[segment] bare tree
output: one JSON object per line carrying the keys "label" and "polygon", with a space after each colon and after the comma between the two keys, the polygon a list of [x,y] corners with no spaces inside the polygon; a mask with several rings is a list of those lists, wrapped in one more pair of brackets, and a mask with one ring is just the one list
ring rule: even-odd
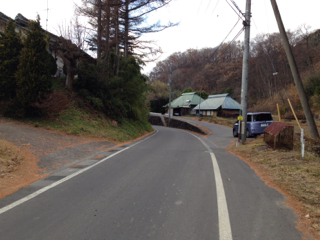
{"label": "bare tree", "polygon": [[53,49],[63,60],[64,64],[66,68],[66,75],[67,73],[66,80],[66,84],[65,82],[66,87],[70,90],[72,89],[72,85],[74,78],[75,75],[77,71],[77,65],[78,61],[84,54],[84,52],[80,49],[73,43],[69,40],[62,37],[59,37],[59,38],[53,47]]}

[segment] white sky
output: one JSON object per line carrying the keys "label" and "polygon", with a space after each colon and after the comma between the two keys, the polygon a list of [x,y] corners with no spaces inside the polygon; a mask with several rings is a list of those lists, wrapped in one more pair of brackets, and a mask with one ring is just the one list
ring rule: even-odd
{"label": "white sky", "polygon": [[[162,60],[175,52],[182,52],[190,48],[199,49],[206,47],[216,47],[222,42],[236,23],[238,19],[238,17],[228,4],[226,0],[172,0],[174,1],[149,17],[149,22],[160,20],[164,23],[168,21],[176,22],[180,22],[179,26],[164,31],[160,33],[150,34],[147,38],[157,41],[157,43],[162,49],[164,53],[159,60]],[[0,0],[0,11],[13,19],[19,13],[30,19],[35,19],[38,12],[41,18],[41,26],[46,29],[47,10],[47,1],[48,1],[48,31],[58,35],[58,26],[67,21],[73,16],[74,1],[79,4],[81,0],[4,0]],[[311,30],[320,29],[319,11],[320,7],[320,0],[277,0],[278,6],[286,29],[295,30],[302,24],[311,25]],[[278,32],[278,30],[271,6],[270,0],[252,0],[252,5],[251,10],[252,16],[251,39],[260,33],[269,33]],[[226,41],[233,39],[238,32],[243,27],[240,20],[238,24],[230,34]],[[246,0],[234,0],[241,10],[245,11]],[[157,62],[147,64],[144,70],[145,73],[150,72]],[[237,39],[243,41],[243,34]]]}

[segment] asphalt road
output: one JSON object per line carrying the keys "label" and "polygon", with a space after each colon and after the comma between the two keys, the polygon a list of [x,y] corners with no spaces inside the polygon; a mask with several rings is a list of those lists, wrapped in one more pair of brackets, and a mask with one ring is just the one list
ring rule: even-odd
{"label": "asphalt road", "polygon": [[275,190],[266,186],[247,164],[224,149],[232,138],[231,129],[208,123],[201,123],[211,130],[212,134],[206,138],[181,130],[162,127],[154,127],[157,131],[143,140],[106,152],[105,157],[99,160],[88,159],[76,168],[66,169],[47,178],[34,183],[12,195],[0,200],[0,239],[126,239],[175,239],[179,240],[194,239],[247,240],[252,239],[289,240],[300,239],[303,235],[295,228],[297,219],[292,210],[284,204],[285,198]]}

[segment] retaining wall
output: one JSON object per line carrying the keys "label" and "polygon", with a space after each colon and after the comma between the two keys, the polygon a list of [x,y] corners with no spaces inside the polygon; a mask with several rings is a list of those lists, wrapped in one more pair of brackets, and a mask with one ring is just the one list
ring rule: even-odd
{"label": "retaining wall", "polygon": [[168,116],[164,116],[160,114],[152,113],[149,114],[148,120],[152,125],[165,126],[187,130],[195,132],[202,134],[207,135],[208,133],[200,127],[194,124],[184,121],[180,118],[175,118],[171,117],[170,120],[170,125]]}

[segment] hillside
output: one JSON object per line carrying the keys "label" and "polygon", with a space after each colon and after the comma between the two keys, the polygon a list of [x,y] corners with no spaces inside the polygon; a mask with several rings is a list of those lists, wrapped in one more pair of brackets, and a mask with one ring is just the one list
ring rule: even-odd
{"label": "hillside", "polygon": [[[167,66],[171,65],[173,70],[172,77],[172,81],[173,93],[178,93],[190,86],[194,91],[202,89],[210,94],[228,92],[231,97],[240,102],[241,90],[242,56],[242,42],[235,42],[233,43],[225,43],[218,47],[196,50],[191,48],[185,52],[178,52],[173,54],[163,61],[159,62],[150,74],[150,81],[159,80],[165,83],[169,80],[169,72]],[[272,34],[262,34],[253,39],[250,44],[250,57],[248,91],[248,106],[249,110],[268,110],[276,113],[275,103],[279,103],[281,107],[281,113],[284,114],[291,112],[287,102],[287,97],[292,101],[295,110],[302,112],[298,96],[294,87],[293,80],[288,62],[278,33]],[[319,117],[318,90],[320,85],[320,30],[310,33],[305,29],[300,29],[294,32],[288,32],[289,40],[291,44],[298,68],[305,86],[315,116]]]}

